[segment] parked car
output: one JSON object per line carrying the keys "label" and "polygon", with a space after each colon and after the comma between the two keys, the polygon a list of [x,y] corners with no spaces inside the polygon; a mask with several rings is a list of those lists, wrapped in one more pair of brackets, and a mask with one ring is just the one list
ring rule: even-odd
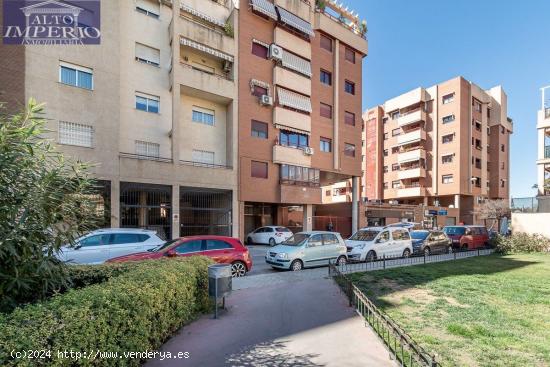
{"label": "parked car", "polygon": [[285,227],[281,226],[267,226],[258,228],[246,236],[246,245],[261,244],[268,244],[271,246],[281,243],[289,238],[293,235],[292,231]]}
{"label": "parked car", "polygon": [[297,232],[292,237],[268,250],[265,258],[267,263],[274,268],[298,271],[304,268],[327,265],[331,262],[335,262],[340,265],[347,263],[345,243],[339,233],[320,231]]}
{"label": "parked car", "polygon": [[452,241],[444,232],[440,231],[417,230],[409,232],[412,239],[413,253],[420,254],[429,255],[433,253],[452,253],[453,251]]}
{"label": "parked car", "polygon": [[99,264],[105,262],[111,258],[148,250],[162,245],[165,241],[158,237],[155,231],[142,229],[122,228],[115,228],[111,229],[101,229],[93,231],[77,239],[75,246],[63,245],[57,255],[60,260],[70,263],[77,264]]}
{"label": "parked car", "polygon": [[482,226],[474,226],[469,225],[465,226],[447,226],[443,228],[443,232],[453,241],[453,247],[465,250],[471,249],[482,248],[489,246],[489,235],[487,229]]}
{"label": "parked car", "polygon": [[184,237],[166,242],[163,245],[148,251],[114,258],[109,260],[108,263],[118,262],[137,261],[159,259],[163,258],[186,257],[197,255],[206,256],[211,258],[218,263],[231,264],[233,277],[238,277],[243,276],[252,269],[252,260],[248,249],[242,244],[240,240],[235,238],[222,236],[192,236],[188,237]]}
{"label": "parked car", "polygon": [[412,242],[408,229],[399,227],[367,227],[359,230],[355,233],[345,242],[347,247],[347,256],[350,261],[371,261],[383,256],[390,257],[408,257],[413,253]]}

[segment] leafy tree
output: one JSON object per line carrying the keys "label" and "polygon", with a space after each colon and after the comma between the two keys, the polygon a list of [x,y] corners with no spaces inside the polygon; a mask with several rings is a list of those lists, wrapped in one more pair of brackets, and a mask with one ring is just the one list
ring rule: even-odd
{"label": "leafy tree", "polygon": [[[476,212],[482,220],[483,218],[487,224],[487,220],[492,220],[492,228],[495,224],[499,225],[502,218],[510,216],[510,210],[509,205],[507,200],[498,199],[496,200],[487,200],[480,205]],[[498,230],[498,226],[496,229]]]}
{"label": "leafy tree", "polygon": [[24,111],[13,115],[3,114],[4,108],[0,105],[0,176],[0,310],[9,310],[19,304],[47,296],[67,286],[65,265],[56,260],[55,255],[63,244],[74,244],[76,238],[93,227],[98,219],[93,198],[94,182],[89,175],[90,165],[66,159],[61,153],[57,151],[49,140],[44,138],[46,121],[43,117],[43,106],[31,99]]}

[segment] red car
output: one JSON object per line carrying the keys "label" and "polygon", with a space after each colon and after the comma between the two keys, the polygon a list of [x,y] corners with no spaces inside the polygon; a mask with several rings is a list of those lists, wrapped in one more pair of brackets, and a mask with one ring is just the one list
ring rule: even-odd
{"label": "red car", "polygon": [[190,236],[168,241],[159,247],[150,250],[146,252],[141,252],[109,259],[107,262],[116,262],[137,261],[155,259],[159,259],[165,257],[186,257],[196,255],[208,256],[218,263],[232,264],[232,272],[234,277],[240,277],[245,275],[252,267],[252,261],[248,249],[242,244],[240,240],[235,238],[222,236]]}
{"label": "red car", "polygon": [[482,226],[465,225],[467,226],[447,226],[442,229],[453,242],[453,247],[461,249],[468,250],[479,248],[483,248],[489,246],[489,235],[487,229]]}

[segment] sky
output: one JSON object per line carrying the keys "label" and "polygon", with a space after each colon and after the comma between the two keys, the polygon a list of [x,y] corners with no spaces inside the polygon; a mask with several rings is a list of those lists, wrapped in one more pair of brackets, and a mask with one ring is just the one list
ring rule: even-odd
{"label": "sky", "polygon": [[511,138],[511,197],[535,196],[537,191],[531,187],[536,183],[537,135],[536,125],[537,112],[541,107],[540,88],[550,84],[550,0],[461,0],[455,1],[433,0],[338,0],[351,9],[356,10],[362,19],[366,19],[368,27],[369,53],[363,62],[363,107],[369,108],[417,87],[428,87],[460,75],[485,89],[501,84],[508,96],[508,114],[514,121],[514,132]]}

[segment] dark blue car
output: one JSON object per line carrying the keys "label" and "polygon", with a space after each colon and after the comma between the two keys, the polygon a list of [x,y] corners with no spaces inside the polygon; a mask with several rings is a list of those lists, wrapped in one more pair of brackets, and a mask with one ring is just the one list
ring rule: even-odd
{"label": "dark blue car", "polygon": [[428,255],[435,253],[453,253],[452,241],[447,236],[444,232],[440,231],[416,230],[410,232],[411,238],[412,239],[413,253],[417,254],[421,254]]}

